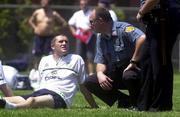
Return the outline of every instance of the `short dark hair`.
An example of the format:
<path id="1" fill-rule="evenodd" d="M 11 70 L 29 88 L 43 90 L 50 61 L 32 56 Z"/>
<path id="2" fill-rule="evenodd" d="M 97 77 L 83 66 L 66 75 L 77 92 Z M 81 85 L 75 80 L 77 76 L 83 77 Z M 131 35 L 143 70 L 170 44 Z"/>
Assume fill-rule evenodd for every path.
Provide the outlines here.
<path id="1" fill-rule="evenodd" d="M 110 11 L 105 8 L 99 7 L 97 7 L 95 8 L 96 14 L 97 19 L 98 17 L 103 19 L 104 21 L 108 22 L 113 21 L 111 16 L 109 12 Z"/>
<path id="2" fill-rule="evenodd" d="M 68 37 L 64 34 L 58 34 L 60 35 L 55 35 L 53 39 L 51 41 L 51 46 L 54 46 L 56 40 L 58 36 L 66 37 L 66 38 Z"/>

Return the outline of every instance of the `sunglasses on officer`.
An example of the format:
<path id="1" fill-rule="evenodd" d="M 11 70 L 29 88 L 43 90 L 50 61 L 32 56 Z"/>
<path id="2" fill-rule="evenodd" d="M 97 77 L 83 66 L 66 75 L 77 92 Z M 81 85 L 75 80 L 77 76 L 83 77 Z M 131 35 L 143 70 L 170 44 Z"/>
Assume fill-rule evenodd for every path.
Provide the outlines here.
<path id="1" fill-rule="evenodd" d="M 96 23 L 99 19 L 100 18 L 97 18 L 89 20 L 90 24 L 92 25 L 96 24 Z"/>

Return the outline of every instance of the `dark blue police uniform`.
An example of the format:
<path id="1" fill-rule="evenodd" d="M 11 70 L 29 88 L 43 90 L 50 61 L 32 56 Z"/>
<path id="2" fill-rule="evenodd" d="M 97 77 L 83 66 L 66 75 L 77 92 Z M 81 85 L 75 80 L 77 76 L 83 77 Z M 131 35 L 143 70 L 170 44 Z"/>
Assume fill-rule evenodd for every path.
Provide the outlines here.
<path id="1" fill-rule="evenodd" d="M 151 11 L 144 15 L 143 20 L 145 21 L 143 21 L 146 25 L 146 37 L 147 37 L 144 48 L 144 53 L 142 61 L 143 65 L 142 66 L 143 80 L 142 78 L 143 83 L 140 95 L 138 106 L 140 110 L 155 111 L 171 110 L 173 105 L 172 99 L 173 89 L 173 68 L 171 60 L 171 58 L 173 46 L 177 38 L 177 36 L 180 31 L 180 27 L 179 23 L 180 19 L 180 2 L 177 0 L 166 0 L 168 1 L 163 0 L 165 1 L 160 1 L 160 3 L 156 5 L 154 9 L 151 10 Z M 145 0 L 141 0 L 142 6 Z"/>
<path id="2" fill-rule="evenodd" d="M 113 25 L 112 29 L 112 33 L 113 34 L 109 35 L 98 34 L 97 38 L 96 49 L 97 47 L 96 54 L 94 61 L 96 63 L 101 63 L 106 65 L 107 67 L 107 71 L 106 75 L 110 77 L 113 81 L 112 86 L 113 84 L 113 86 L 112 90 L 108 91 L 102 89 L 99 84 L 98 82 L 97 75 L 90 76 L 87 80 L 85 84 L 88 90 L 93 93 L 111 107 L 118 99 L 119 103 L 119 106 L 129 106 L 124 103 L 125 101 L 126 103 L 129 96 L 118 90 L 121 89 L 128 89 L 130 94 L 132 105 L 135 105 L 139 90 L 139 75 L 138 77 L 139 71 L 137 70 L 131 70 L 134 72 L 131 72 L 133 76 L 134 77 L 126 78 L 122 78 L 124 69 L 129 65 L 129 62 L 134 52 L 136 40 L 142 35 L 144 34 L 142 31 L 135 27 L 125 22 L 114 22 Z"/>

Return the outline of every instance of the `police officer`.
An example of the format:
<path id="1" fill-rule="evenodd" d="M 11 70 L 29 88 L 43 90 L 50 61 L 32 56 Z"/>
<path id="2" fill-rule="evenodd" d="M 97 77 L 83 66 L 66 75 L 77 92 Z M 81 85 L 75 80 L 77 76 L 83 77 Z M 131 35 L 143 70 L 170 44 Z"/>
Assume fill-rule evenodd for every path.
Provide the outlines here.
<path id="1" fill-rule="evenodd" d="M 178 25 L 180 20 L 180 2 L 177 0 L 141 0 L 141 6 L 138 13 L 136 17 L 138 21 L 142 21 L 146 26 L 146 32 L 147 40 L 145 44 L 144 53 L 145 53 L 142 60 L 144 63 L 142 67 L 143 78 L 143 85 L 141 90 L 140 95 L 138 106 L 140 110 L 156 111 L 171 110 L 173 105 L 172 99 L 173 89 L 173 68 L 171 60 L 171 58 L 173 46 L 177 38 L 177 36 L 180 31 L 180 25 Z"/>
<path id="2" fill-rule="evenodd" d="M 118 106 L 121 107 L 136 106 L 136 100 L 138 96 L 139 90 L 139 81 L 138 81 L 140 69 L 139 70 L 138 64 L 140 57 L 142 46 L 145 40 L 145 36 L 143 32 L 137 28 L 128 23 L 124 22 L 113 22 L 113 21 L 108 10 L 104 8 L 98 7 L 93 10 L 93 11 L 90 17 L 91 28 L 98 34 L 97 38 L 96 51 L 97 49 L 96 55 L 94 60 L 96 64 L 96 70 L 97 74 L 90 76 L 86 83 L 87 89 L 98 97 L 111 107 L 118 99 Z M 127 95 L 118 90 L 121 89 L 128 89 L 130 96 Z M 128 104 L 129 98 L 130 100 L 131 104 Z"/>

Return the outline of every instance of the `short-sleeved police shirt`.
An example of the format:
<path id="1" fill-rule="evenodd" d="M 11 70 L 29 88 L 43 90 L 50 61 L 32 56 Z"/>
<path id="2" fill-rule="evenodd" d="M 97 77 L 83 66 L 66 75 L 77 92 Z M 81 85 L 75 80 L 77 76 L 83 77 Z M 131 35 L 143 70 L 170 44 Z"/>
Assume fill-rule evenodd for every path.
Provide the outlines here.
<path id="1" fill-rule="evenodd" d="M 136 41 L 140 36 L 144 34 L 141 30 L 125 22 L 114 22 L 113 25 L 112 30 L 112 34 L 109 36 L 101 34 L 98 34 L 97 39 L 97 44 L 96 42 L 97 50 L 96 55 L 94 61 L 96 63 L 100 63 L 108 65 L 109 69 L 111 69 L 114 64 L 118 64 L 121 66 L 125 61 L 129 61 L 131 58 L 133 54 Z"/>

